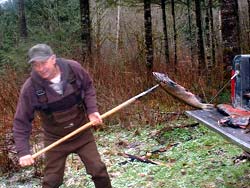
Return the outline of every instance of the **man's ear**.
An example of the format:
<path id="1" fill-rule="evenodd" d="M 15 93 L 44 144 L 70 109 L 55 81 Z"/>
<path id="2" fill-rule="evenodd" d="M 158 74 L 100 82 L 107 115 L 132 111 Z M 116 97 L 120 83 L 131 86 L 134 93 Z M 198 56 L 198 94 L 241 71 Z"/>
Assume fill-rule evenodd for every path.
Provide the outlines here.
<path id="1" fill-rule="evenodd" d="M 53 64 L 56 64 L 56 55 L 55 54 L 50 57 L 53 62 Z"/>

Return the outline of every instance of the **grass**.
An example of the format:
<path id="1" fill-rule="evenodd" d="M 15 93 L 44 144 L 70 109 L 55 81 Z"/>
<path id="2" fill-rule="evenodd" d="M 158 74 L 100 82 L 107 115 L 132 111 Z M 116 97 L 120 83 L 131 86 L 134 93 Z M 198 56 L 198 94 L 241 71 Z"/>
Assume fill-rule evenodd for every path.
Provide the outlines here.
<path id="1" fill-rule="evenodd" d="M 99 150 L 103 159 L 106 164 L 112 180 L 112 184 L 114 188 L 118 188 L 129 187 L 133 188 L 137 187 L 154 188 L 170 187 L 177 188 L 234 188 L 242 187 L 246 188 L 250 187 L 250 162 L 244 161 L 235 164 L 234 159 L 238 156 L 242 154 L 242 150 L 234 145 L 229 143 L 217 134 L 209 130 L 204 125 L 193 126 L 181 128 L 174 128 L 183 124 L 188 125 L 193 125 L 193 121 L 182 115 L 172 121 L 154 126 L 145 125 L 136 126 L 130 130 L 123 128 L 121 124 L 110 125 L 103 131 L 94 132 L 96 137 Z M 95 187 L 87 174 L 86 176 L 85 170 L 78 157 L 72 154 L 68 159 L 65 174 L 65 178 L 63 188 L 69 187 L 90 188 Z M 39 187 L 40 179 L 33 177 L 33 168 L 28 168 L 9 177 L 1 177 L 0 182 L 0 187 L 5 187 L 10 185 L 14 188 L 16 187 L 20 188 Z M 135 161 L 131 161 L 123 156 L 122 153 L 132 154 L 138 156 L 145 156 L 148 152 L 152 153 L 149 159 L 154 161 L 161 162 L 163 165 L 157 165 Z M 171 145 L 166 151 L 153 153 L 153 151 Z M 172 129 L 166 131 L 166 127 L 172 127 Z"/>

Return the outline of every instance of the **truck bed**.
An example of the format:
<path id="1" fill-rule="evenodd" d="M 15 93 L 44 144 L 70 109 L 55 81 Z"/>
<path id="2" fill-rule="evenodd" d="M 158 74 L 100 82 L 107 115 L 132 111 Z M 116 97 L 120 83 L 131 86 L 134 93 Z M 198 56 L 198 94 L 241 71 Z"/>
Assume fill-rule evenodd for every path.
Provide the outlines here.
<path id="1" fill-rule="evenodd" d="M 186 111 L 186 114 L 190 117 L 195 119 L 199 122 L 203 124 L 212 130 L 218 133 L 226 139 L 234 144 L 235 144 L 247 152 L 250 153 L 250 133 L 245 133 L 245 130 L 240 128 L 235 128 L 222 126 L 218 125 L 218 120 L 219 120 L 224 117 L 223 115 L 218 112 L 216 108 L 209 110 L 198 110 Z"/>

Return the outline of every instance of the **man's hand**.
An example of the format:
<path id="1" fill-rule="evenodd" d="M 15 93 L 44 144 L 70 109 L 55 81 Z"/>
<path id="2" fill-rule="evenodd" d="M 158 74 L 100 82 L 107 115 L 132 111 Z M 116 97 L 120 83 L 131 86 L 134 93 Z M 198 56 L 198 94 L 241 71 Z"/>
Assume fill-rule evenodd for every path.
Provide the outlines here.
<path id="1" fill-rule="evenodd" d="M 35 161 L 34 160 L 31 155 L 26 155 L 22 157 L 19 159 L 19 162 L 20 166 L 25 167 L 25 166 L 29 166 L 33 164 L 34 164 Z"/>
<path id="2" fill-rule="evenodd" d="M 92 125 L 95 126 L 99 125 L 103 123 L 102 119 L 99 113 L 100 112 L 96 112 L 89 114 L 88 117 L 91 122 L 93 122 Z"/>

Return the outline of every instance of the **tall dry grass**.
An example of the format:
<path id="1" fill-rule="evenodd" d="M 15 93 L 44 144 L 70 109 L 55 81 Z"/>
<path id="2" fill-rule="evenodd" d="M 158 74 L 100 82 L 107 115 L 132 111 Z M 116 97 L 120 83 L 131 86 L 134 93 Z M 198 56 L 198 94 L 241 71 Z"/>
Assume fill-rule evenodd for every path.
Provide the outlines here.
<path id="1" fill-rule="evenodd" d="M 15 113 L 19 95 L 22 83 L 24 82 L 28 75 L 29 74 L 18 72 L 11 68 L 7 66 L 5 69 L 5 73 L 1 75 L 0 84 L 0 149 L 1 147 L 0 154 L 0 174 L 2 174 L 15 171 L 19 169 L 17 155 L 14 146 L 14 141 L 12 133 L 13 120 Z M 32 125 L 36 128 L 33 131 L 33 135 L 34 135 L 39 131 L 39 119 L 35 119 Z M 31 139 L 35 141 L 35 136 Z"/>
<path id="2" fill-rule="evenodd" d="M 12 122 L 15 112 L 16 105 L 18 97 L 19 88 L 18 87 L 17 80 L 18 82 L 18 77 L 15 71 L 8 67 L 6 67 L 6 71 L 5 74 L 1 76 L 0 87 L 0 146 L 1 150 L 0 155 L 0 174 L 7 172 L 13 169 L 17 169 L 15 154 L 15 151 L 13 147 L 14 141 L 12 135 Z"/>
<path id="3" fill-rule="evenodd" d="M 97 91 L 98 104 L 101 113 L 105 112 L 158 83 L 153 80 L 153 74 L 148 75 L 148 71 L 144 63 L 133 60 L 118 64 L 108 63 L 100 61 L 94 61 L 91 65 L 83 64 L 92 75 Z M 110 124 L 119 123 L 123 126 L 129 128 L 136 125 L 139 126 L 146 124 L 151 124 L 153 125 L 164 121 L 164 117 L 159 117 L 159 114 L 164 114 L 164 112 L 175 111 L 183 111 L 187 109 L 192 109 L 192 107 L 186 105 L 174 99 L 163 90 L 161 88 L 157 88 L 157 90 L 145 96 L 136 103 L 132 104 L 108 119 L 107 123 Z M 224 84 L 223 73 L 223 66 L 214 66 L 209 75 L 205 69 L 202 76 L 198 75 L 196 67 L 189 59 L 180 63 L 176 66 L 170 63 L 168 65 L 156 59 L 152 71 L 161 72 L 167 74 L 172 79 L 189 90 L 200 98 L 201 98 L 203 102 L 209 102 L 212 98 L 223 85 Z M 212 102 L 218 102 L 218 98 Z"/>

